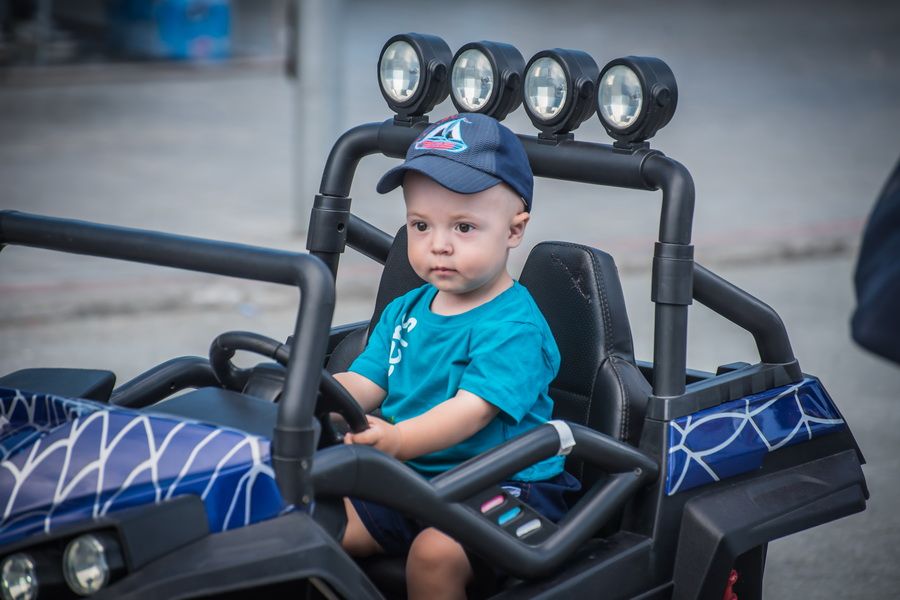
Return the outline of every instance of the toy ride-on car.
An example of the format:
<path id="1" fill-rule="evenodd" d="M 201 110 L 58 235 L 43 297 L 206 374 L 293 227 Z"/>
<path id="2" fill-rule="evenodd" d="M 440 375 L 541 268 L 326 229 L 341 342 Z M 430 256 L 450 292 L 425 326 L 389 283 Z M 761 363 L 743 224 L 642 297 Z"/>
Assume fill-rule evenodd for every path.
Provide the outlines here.
<path id="1" fill-rule="evenodd" d="M 285 343 L 247 332 L 226 332 L 213 341 L 208 358 L 177 357 L 116 388 L 113 372 L 64 369 L 28 369 L 0 377 L 0 589 L 5 599 L 76 596 L 156 598 L 236 597 L 251 593 L 300 593 L 312 598 L 404 597 L 403 557 L 354 560 L 341 549 L 345 495 L 376 501 L 442 530 L 463 544 L 476 562 L 472 596 L 654 598 L 760 598 L 767 542 L 863 510 L 868 495 L 855 438 L 819 379 L 802 373 L 781 320 L 770 307 L 694 262 L 691 241 L 694 189 L 688 169 L 649 146 L 647 140 L 671 119 L 677 102 L 675 79 L 659 59 L 632 57 L 614 60 L 601 69 L 583 52 L 555 49 L 537 53 L 527 64 L 512 46 L 485 42 L 467 44 L 454 56 L 440 38 L 409 33 L 389 39 L 379 60 L 380 89 L 397 116 L 349 130 L 334 143 L 310 217 L 308 255 L 7 211 L 0 212 L 0 242 L 153 264 L 296 286 L 301 294 L 295 328 Z M 352 214 L 349 194 L 357 163 L 371 153 L 401 158 L 428 122 L 426 114 L 451 91 L 457 109 L 502 118 L 522 102 L 540 135 L 520 135 L 536 176 L 663 193 L 659 237 L 654 249 L 651 300 L 656 304 L 653 362 L 636 361 L 623 296 L 613 258 L 599 249 L 565 242 L 542 242 L 531 251 L 520 278 L 539 304 L 559 345 L 563 365 L 551 388 L 556 419 L 429 480 L 371 446 L 343 445 L 331 415 L 338 412 L 354 432 L 367 426 L 362 410 L 329 373 L 342 371 L 363 348 L 369 328 L 392 298 L 422 284 L 407 262 L 405 229 L 393 237 Z M 696 300 L 755 336 L 760 362 L 724 364 L 714 373 L 686 369 L 687 313 Z M 506 477 L 555 454 L 567 455 L 566 469 L 581 480 L 582 490 L 561 522 L 551 523 L 498 486 Z M 385 265 L 371 321 L 332 327 L 335 276 L 346 245 Z M 596 110 L 614 145 L 574 141 L 572 131 Z M 241 349 L 269 359 L 253 368 L 239 369 L 230 360 Z"/>

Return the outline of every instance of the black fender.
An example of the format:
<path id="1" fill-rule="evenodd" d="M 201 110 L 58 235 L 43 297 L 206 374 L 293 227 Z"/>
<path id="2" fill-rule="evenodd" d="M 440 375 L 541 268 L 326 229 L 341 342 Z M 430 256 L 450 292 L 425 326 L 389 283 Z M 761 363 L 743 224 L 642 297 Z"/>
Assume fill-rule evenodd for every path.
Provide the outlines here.
<path id="1" fill-rule="evenodd" d="M 673 577 L 674 587 L 673 600 L 700 599 L 721 600 L 729 573 L 738 557 L 771 541 L 864 510 L 868 493 L 862 471 L 859 453 L 854 449 L 847 449 L 824 457 L 729 485 L 723 485 L 691 499 L 685 504 L 677 547 Z"/>

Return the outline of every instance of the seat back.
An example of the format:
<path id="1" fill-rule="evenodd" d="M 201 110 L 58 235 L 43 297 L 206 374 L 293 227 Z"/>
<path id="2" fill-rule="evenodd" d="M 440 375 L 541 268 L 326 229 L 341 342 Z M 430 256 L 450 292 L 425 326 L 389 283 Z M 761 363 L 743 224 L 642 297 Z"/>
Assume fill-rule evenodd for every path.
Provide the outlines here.
<path id="1" fill-rule="evenodd" d="M 519 280 L 531 293 L 552 330 L 562 358 L 559 374 L 549 387 L 555 406 L 554 417 L 588 426 L 621 441 L 638 445 L 647 401 L 652 388 L 635 365 L 631 332 L 617 269 L 611 255 L 591 247 L 563 242 L 544 242 L 532 248 Z M 566 468 L 588 487 L 601 473 L 570 459 Z"/>
<path id="2" fill-rule="evenodd" d="M 408 260 L 407 245 L 407 231 L 405 225 L 397 232 L 385 262 L 378 288 L 373 315 L 367 328 L 358 330 L 348 335 L 334 348 L 326 366 L 328 372 L 335 373 L 346 371 L 355 359 L 363 350 L 367 341 L 369 332 L 373 330 L 386 306 L 394 299 L 424 284 L 412 268 Z"/>

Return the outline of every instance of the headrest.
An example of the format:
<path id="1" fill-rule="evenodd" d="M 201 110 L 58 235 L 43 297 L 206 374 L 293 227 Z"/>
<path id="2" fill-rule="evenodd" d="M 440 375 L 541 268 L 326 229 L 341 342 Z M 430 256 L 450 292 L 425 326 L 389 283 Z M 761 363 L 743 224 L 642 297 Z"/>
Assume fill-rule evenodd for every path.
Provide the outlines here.
<path id="1" fill-rule="evenodd" d="M 555 385 L 565 389 L 576 390 L 593 381 L 598 367 L 608 356 L 616 356 L 630 363 L 634 363 L 634 356 L 631 332 L 617 269 L 611 255 L 594 248 L 566 242 L 553 241 L 540 243 L 533 248 L 522 271 L 520 282 L 528 288 L 547 320 L 566 363 L 560 373 Z"/>

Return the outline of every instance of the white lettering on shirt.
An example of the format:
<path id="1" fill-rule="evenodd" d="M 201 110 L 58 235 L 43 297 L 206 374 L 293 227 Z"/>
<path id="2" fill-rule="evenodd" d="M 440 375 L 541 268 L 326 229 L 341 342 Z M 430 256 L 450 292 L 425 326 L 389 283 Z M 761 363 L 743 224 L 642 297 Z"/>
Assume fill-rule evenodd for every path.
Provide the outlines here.
<path id="1" fill-rule="evenodd" d="M 408 347 L 409 342 L 402 337 L 404 330 L 407 334 L 414 329 L 418 321 L 414 318 L 407 319 L 405 313 L 401 319 L 401 323 L 395 327 L 392 337 L 389 358 L 389 364 L 388 377 L 392 374 L 396 365 L 402 360 L 402 348 Z"/>

